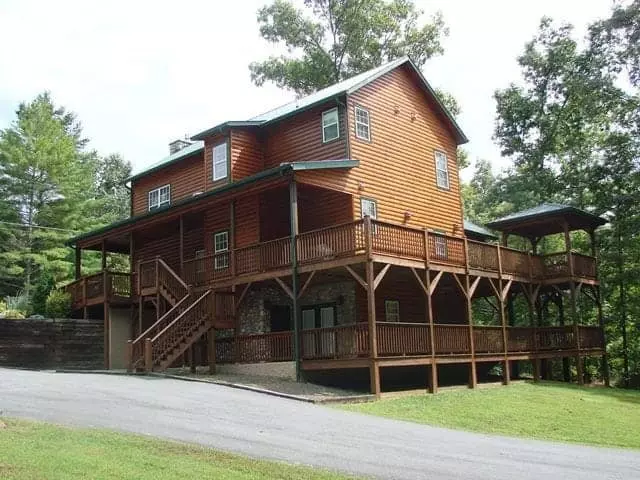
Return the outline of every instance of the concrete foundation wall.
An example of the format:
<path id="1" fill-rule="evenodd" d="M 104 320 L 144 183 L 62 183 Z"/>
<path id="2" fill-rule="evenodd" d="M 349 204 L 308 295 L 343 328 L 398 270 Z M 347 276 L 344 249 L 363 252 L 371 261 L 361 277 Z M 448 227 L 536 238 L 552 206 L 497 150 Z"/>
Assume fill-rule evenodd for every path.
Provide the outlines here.
<path id="1" fill-rule="evenodd" d="M 216 372 L 224 374 L 250 375 L 259 376 L 266 376 L 290 379 L 295 380 L 296 376 L 295 371 L 295 362 L 275 362 L 271 363 L 237 364 L 222 364 L 216 366 Z"/>

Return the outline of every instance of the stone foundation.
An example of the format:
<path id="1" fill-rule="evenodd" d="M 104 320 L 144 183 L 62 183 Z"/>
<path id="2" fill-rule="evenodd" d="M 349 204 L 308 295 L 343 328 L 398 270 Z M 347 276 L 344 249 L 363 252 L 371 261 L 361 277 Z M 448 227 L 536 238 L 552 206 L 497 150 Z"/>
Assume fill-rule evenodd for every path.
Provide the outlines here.
<path id="1" fill-rule="evenodd" d="M 239 334 L 247 334 L 266 333 L 271 332 L 270 306 L 292 306 L 291 298 L 279 287 L 266 286 L 259 288 L 254 288 L 247 293 L 245 299 L 239 309 L 238 314 L 240 329 Z M 336 320 L 338 325 L 352 324 L 357 322 L 356 295 L 356 285 L 354 281 L 344 281 L 335 283 L 323 284 L 309 287 L 298 303 L 300 308 L 322 304 L 334 304 L 336 308 Z"/>

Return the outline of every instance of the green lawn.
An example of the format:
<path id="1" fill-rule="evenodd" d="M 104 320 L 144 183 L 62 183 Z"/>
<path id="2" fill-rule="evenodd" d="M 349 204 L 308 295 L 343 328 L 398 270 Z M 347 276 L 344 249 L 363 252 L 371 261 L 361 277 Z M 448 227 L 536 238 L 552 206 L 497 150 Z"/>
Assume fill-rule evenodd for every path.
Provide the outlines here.
<path id="1" fill-rule="evenodd" d="M 550 382 L 536 384 L 519 382 L 506 387 L 486 387 L 475 390 L 451 390 L 432 395 L 428 394 L 386 399 L 371 403 L 344 405 L 343 409 L 433 425 L 488 433 L 607 446 L 640 448 L 640 392 L 596 387 L 578 387 L 574 385 Z"/>
<path id="2" fill-rule="evenodd" d="M 351 478 L 342 475 L 274 462 L 260 461 L 198 447 L 156 440 L 151 438 L 99 430 L 74 429 L 46 424 L 5 419 L 1 420 L 7 425 L 0 429 L 0 479 L 25 480 L 45 479 L 50 480 L 86 479 L 134 479 L 138 480 L 185 479 L 313 479 L 322 480 Z"/>

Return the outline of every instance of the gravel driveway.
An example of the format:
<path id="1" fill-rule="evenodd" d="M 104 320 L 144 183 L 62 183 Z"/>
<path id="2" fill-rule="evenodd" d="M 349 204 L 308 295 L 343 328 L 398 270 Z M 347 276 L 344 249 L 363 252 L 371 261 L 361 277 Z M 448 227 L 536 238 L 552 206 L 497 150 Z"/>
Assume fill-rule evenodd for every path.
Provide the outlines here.
<path id="1" fill-rule="evenodd" d="M 221 386 L 150 377 L 135 377 L 89 374 L 62 374 L 0 369 L 0 415 L 29 418 L 71 425 L 109 428 L 200 444 L 257 457 L 318 466 L 359 474 L 391 479 L 548 479 L 603 480 L 640 479 L 640 452 L 549 443 L 462 432 L 373 417 Z"/>

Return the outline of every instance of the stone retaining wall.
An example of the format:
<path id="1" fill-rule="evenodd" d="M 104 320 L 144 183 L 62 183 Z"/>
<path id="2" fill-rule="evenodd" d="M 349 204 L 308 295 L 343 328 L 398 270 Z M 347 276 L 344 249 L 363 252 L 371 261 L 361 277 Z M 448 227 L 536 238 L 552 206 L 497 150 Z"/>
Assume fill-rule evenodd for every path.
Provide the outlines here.
<path id="1" fill-rule="evenodd" d="M 104 368 L 104 329 L 102 320 L 67 319 L 0 319 L 0 366 L 5 366 L 40 369 L 74 368 L 81 369 L 89 369 Z"/>

